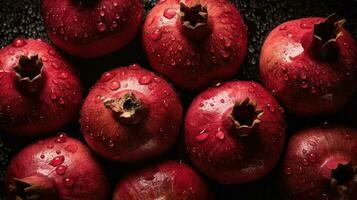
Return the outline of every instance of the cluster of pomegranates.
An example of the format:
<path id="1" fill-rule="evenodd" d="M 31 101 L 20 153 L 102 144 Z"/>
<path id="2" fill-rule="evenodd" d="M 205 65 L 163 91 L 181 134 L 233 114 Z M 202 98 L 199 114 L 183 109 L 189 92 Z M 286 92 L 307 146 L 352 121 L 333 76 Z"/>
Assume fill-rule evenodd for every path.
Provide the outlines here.
<path id="1" fill-rule="evenodd" d="M 135 64 L 106 71 L 91 89 L 82 104 L 82 88 L 76 69 L 49 44 L 39 39 L 15 39 L 12 44 L 0 49 L 0 130 L 24 138 L 50 136 L 26 147 L 17 154 L 10 163 L 5 180 L 5 188 L 8 199 L 25 200 L 80 200 L 111 199 L 116 200 L 149 199 L 200 200 L 215 199 L 206 181 L 210 179 L 221 184 L 243 184 L 257 181 L 272 171 L 280 160 L 276 179 L 284 199 L 357 199 L 357 130 L 341 125 L 317 126 L 302 130 L 292 135 L 285 144 L 287 129 L 284 107 L 290 115 L 301 117 L 314 117 L 336 113 L 346 103 L 351 99 L 357 88 L 357 47 L 353 38 L 343 27 L 344 20 L 339 20 L 333 15 L 326 18 L 312 17 L 285 22 L 274 29 L 267 38 L 261 50 L 260 63 L 261 84 L 251 81 L 231 80 L 239 69 L 247 53 L 247 28 L 237 9 L 226 0 L 160 0 L 148 14 L 142 28 L 143 4 L 142 0 L 42 0 L 43 15 L 48 34 L 54 45 L 68 54 L 84 58 L 101 56 L 120 49 L 130 42 L 138 32 L 142 29 L 142 45 L 153 72 Z M 190 163 L 163 161 L 133 172 L 119 180 L 112 194 L 108 176 L 93 152 L 113 162 L 130 163 L 141 163 L 158 157 L 172 147 L 182 130 Z M 88 146 L 64 133 L 49 137 L 79 117 L 81 131 Z M 178 88 L 198 94 L 185 111 L 175 88 L 168 81 Z"/>

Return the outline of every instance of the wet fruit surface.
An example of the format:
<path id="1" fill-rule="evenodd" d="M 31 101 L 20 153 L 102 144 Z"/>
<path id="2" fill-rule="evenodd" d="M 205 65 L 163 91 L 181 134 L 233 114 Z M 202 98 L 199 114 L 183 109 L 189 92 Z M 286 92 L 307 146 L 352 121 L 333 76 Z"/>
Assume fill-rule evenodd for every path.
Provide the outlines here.
<path id="1" fill-rule="evenodd" d="M 262 42 L 270 31 L 275 27 L 285 21 L 303 17 L 314 16 L 326 17 L 328 15 L 335 12 L 348 18 L 346 29 L 350 31 L 355 38 L 357 38 L 357 26 L 355 9 L 357 4 L 356 0 L 344 0 L 340 1 L 332 0 L 319 1 L 313 0 L 303 0 L 299 1 L 295 0 L 232 0 L 239 10 L 248 28 L 249 42 L 247 58 L 243 64 L 240 73 L 235 77 L 241 79 L 259 81 L 258 59 Z M 47 39 L 40 7 L 40 0 L 2 0 L 0 6 L 0 46 L 2 47 L 11 43 L 13 39 L 19 36 Z M 140 41 L 137 37 L 134 41 L 121 51 L 112 54 L 100 59 L 81 60 L 70 58 L 73 63 L 85 72 L 81 75 L 86 91 L 96 82 L 104 72 L 121 65 L 128 65 L 137 62 L 143 66 L 149 66 L 142 51 Z M 244 199 L 266 199 L 267 196 L 273 196 L 271 175 L 263 180 L 253 184 L 249 184 L 242 186 L 223 186 L 213 183 L 213 189 L 221 199 L 228 199 L 238 197 Z M 356 108 L 356 97 L 346 110 L 347 115 L 339 115 L 336 117 L 329 117 L 318 119 L 299 119 L 288 117 L 289 132 L 293 133 L 301 126 L 311 123 L 318 123 L 325 124 L 334 121 L 347 121 L 346 116 L 357 116 L 351 111 Z M 0 150 L 0 180 L 13 153 L 18 150 L 11 142 L 0 137 Z M 170 158 L 177 157 L 186 159 L 182 150 L 176 150 L 182 148 L 179 141 L 173 151 L 169 152 Z M 187 108 L 195 94 L 189 93 L 181 93 L 181 97 Z M 146 12 L 155 5 L 156 0 L 144 0 Z M 112 182 L 116 182 L 118 173 L 115 169 L 109 169 L 109 172 L 113 174 Z M 79 130 L 78 124 L 65 128 L 71 130 Z M 69 187 L 74 181 L 69 178 L 65 182 Z M 352 126 L 356 126 L 355 121 L 351 120 Z M 2 193 L 0 188 L 0 197 Z"/>

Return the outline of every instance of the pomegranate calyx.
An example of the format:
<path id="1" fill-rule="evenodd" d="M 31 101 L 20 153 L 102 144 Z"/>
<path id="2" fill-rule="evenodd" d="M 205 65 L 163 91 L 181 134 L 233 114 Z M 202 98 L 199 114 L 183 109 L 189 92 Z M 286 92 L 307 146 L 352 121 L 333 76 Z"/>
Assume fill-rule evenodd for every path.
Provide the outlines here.
<path id="1" fill-rule="evenodd" d="M 331 170 L 331 187 L 336 188 L 338 192 L 341 196 L 342 197 L 347 195 L 348 189 L 350 184 L 357 184 L 357 166 L 353 166 L 351 162 L 350 162 L 346 164 L 339 164 L 336 168 Z"/>
<path id="2" fill-rule="evenodd" d="M 56 188 L 53 182 L 49 179 L 45 177 L 39 176 L 32 176 L 25 178 L 21 179 L 15 178 L 13 180 L 14 182 L 15 183 L 9 186 L 10 195 L 14 195 L 16 198 L 16 200 L 28 200 L 46 199 L 48 198 L 53 199 L 57 199 L 57 192 L 55 188 Z"/>
<path id="3" fill-rule="evenodd" d="M 18 82 L 22 88 L 31 93 L 34 92 L 38 91 L 42 85 L 43 81 L 43 69 L 44 71 L 42 59 L 37 55 L 32 56 L 28 57 L 23 55 L 21 55 L 18 64 L 12 69 L 15 71 Z"/>
<path id="4" fill-rule="evenodd" d="M 257 106 L 256 102 L 252 101 L 247 97 L 243 100 L 244 101 L 238 102 L 234 105 L 232 113 L 230 114 L 230 118 L 233 124 L 234 129 L 236 130 L 235 132 L 241 137 L 248 136 L 258 125 L 261 121 L 261 117 L 262 117 L 264 113 L 263 111 L 256 108 Z"/>
<path id="5" fill-rule="evenodd" d="M 341 36 L 342 32 L 342 28 L 344 24 L 346 21 L 345 19 L 339 20 L 337 20 L 337 18 L 335 14 L 333 14 L 329 16 L 322 22 L 314 25 L 314 27 L 312 45 L 312 51 L 318 59 L 327 60 L 335 59 L 337 57 L 338 53 L 338 47 L 336 42 L 339 37 Z"/>
<path id="6" fill-rule="evenodd" d="M 205 4 L 204 6 L 199 2 L 201 1 L 197 1 L 195 5 L 191 7 L 190 7 L 186 5 L 182 2 L 180 2 L 180 12 L 179 14 L 182 22 L 184 33 L 189 37 L 196 40 L 202 39 L 208 32 L 207 20 L 208 16 L 207 6 Z"/>
<path id="7" fill-rule="evenodd" d="M 117 99 L 105 99 L 104 102 L 105 107 L 113 111 L 114 114 L 118 117 L 119 121 L 125 124 L 129 125 L 133 125 L 137 124 L 143 120 L 146 116 L 147 112 L 147 108 L 143 104 L 140 99 L 137 98 L 134 93 L 131 92 L 124 94 L 121 98 Z"/>

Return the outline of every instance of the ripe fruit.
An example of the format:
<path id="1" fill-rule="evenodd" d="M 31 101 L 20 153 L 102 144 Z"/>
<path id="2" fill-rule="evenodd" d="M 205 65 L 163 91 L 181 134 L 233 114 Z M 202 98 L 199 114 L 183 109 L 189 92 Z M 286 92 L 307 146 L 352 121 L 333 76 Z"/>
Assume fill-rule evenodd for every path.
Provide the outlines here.
<path id="1" fill-rule="evenodd" d="M 109 184 L 104 172 L 87 147 L 77 140 L 66 136 L 63 132 L 56 137 L 51 138 L 39 141 L 26 147 L 14 157 L 10 164 L 6 175 L 7 199 L 11 200 L 26 199 L 31 199 L 52 200 L 56 199 L 77 200 L 86 200 L 107 199 L 109 192 Z"/>
<path id="2" fill-rule="evenodd" d="M 117 184 L 114 194 L 113 200 L 149 199 L 164 199 L 187 200 L 206 200 L 213 199 L 204 180 L 193 170 L 187 165 L 173 161 L 166 161 L 166 162 L 154 165 L 132 174 L 126 177 Z"/>
<path id="3" fill-rule="evenodd" d="M 141 23 L 143 15 L 143 0 L 57 0 L 43 0 L 42 7 L 46 29 L 49 36 L 54 44 L 69 54 L 80 57 L 95 57 L 104 55 L 120 49 L 131 41 L 137 33 Z"/>
<path id="4" fill-rule="evenodd" d="M 218 87 L 211 88 L 201 94 L 196 98 L 188 109 L 185 121 L 185 139 L 190 158 L 194 165 L 206 175 L 219 182 L 225 184 L 232 184 L 252 182 L 267 174 L 276 164 L 283 149 L 286 127 L 282 109 L 272 95 L 262 87 L 255 82 L 239 81 L 233 81 L 224 84 Z"/>
<path id="5" fill-rule="evenodd" d="M 149 13 L 146 20 L 143 31 L 143 45 L 150 63 L 154 70 L 166 76 L 176 85 L 187 90 L 194 90 L 202 88 L 218 80 L 231 78 L 239 69 L 247 53 L 247 29 L 237 9 L 226 0 L 203 0 L 199 1 L 193 0 L 168 0 L 166 1 L 160 1 Z"/>
<path id="6" fill-rule="evenodd" d="M 159 155 L 166 150 L 174 143 L 179 132 L 182 118 L 182 107 L 178 96 L 170 84 L 153 73 L 144 69 L 137 65 L 118 68 L 103 74 L 101 78 L 91 90 L 81 110 L 81 129 L 84 136 L 91 148 L 99 154 L 110 159 L 121 161 L 134 161 L 146 159 Z"/>
<path id="7" fill-rule="evenodd" d="M 337 21 L 334 15 L 325 19 L 313 17 L 300 19 L 286 22 L 280 25 L 272 31 L 266 40 L 261 51 L 260 64 L 260 72 L 263 83 L 278 96 L 292 114 L 309 116 L 333 113 L 340 109 L 342 105 L 348 101 L 357 87 L 357 49 L 356 44 L 352 37 L 342 26 L 344 21 Z"/>
<path id="8" fill-rule="evenodd" d="M 345 127 L 331 126 L 329 127 L 315 127 L 303 130 L 293 135 L 288 144 L 282 164 L 281 182 L 281 191 L 286 199 L 304 199 L 308 200 L 323 199 L 357 199 L 357 130 Z"/>
<path id="9" fill-rule="evenodd" d="M 72 120 L 77 115 L 82 99 L 80 82 L 73 70 L 71 65 L 65 60 L 48 44 L 41 40 L 27 39 L 15 39 L 12 44 L 0 49 L 0 128 L 7 132 L 22 136 L 35 136 L 57 130 Z"/>

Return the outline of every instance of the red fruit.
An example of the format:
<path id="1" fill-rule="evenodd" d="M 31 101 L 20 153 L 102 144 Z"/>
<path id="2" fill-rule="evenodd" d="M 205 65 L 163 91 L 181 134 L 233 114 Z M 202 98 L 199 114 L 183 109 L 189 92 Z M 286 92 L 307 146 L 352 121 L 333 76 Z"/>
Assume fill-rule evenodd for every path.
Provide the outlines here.
<path id="1" fill-rule="evenodd" d="M 193 170 L 188 166 L 184 164 L 171 161 L 166 161 L 166 162 L 154 165 L 132 174 L 126 177 L 117 184 L 114 194 L 113 200 L 152 199 L 164 199 L 187 200 L 208 200 L 213 198 L 204 180 Z"/>
<path id="2" fill-rule="evenodd" d="M 144 69 L 137 65 L 118 68 L 103 74 L 101 78 L 91 90 L 81 110 L 81 129 L 88 144 L 98 153 L 103 156 L 114 160 L 123 161 L 134 161 L 146 159 L 160 154 L 169 148 L 174 142 L 179 132 L 182 118 L 182 107 L 178 96 L 170 84 L 153 73 Z"/>
<path id="3" fill-rule="evenodd" d="M 43 0 L 42 7 L 46 29 L 49 36 L 54 44 L 69 54 L 80 57 L 95 57 L 110 53 L 120 49 L 131 41 L 136 34 L 142 21 L 143 13 L 143 4 L 142 0 Z"/>
<path id="4" fill-rule="evenodd" d="M 77 114 L 79 110 L 82 98 L 80 85 L 80 81 L 74 72 L 71 65 L 63 58 L 48 44 L 40 40 L 28 39 L 15 39 L 12 44 L 0 50 L 0 128 L 7 132 L 23 136 L 35 136 L 57 130 L 72 120 Z"/>
<path id="5" fill-rule="evenodd" d="M 144 26 L 143 35 L 143 44 L 148 58 L 153 69 L 169 78 L 175 85 L 188 90 L 194 90 L 202 88 L 218 80 L 231 78 L 239 69 L 247 53 L 247 29 L 237 9 L 226 0 L 219 1 L 215 0 L 168 0 L 161 1 L 152 9 L 148 15 Z"/>
<path id="6" fill-rule="evenodd" d="M 348 101 L 357 87 L 357 46 L 351 35 L 342 27 L 344 20 L 337 21 L 333 15 L 325 19 L 321 18 L 306 18 L 286 22 L 280 25 L 272 31 L 266 40 L 261 51 L 260 64 L 260 72 L 263 83 L 278 96 L 292 114 L 308 116 L 326 114 L 336 112 L 344 104 Z"/>
<path id="7" fill-rule="evenodd" d="M 56 137 L 51 138 L 39 141 L 26 147 L 14 157 L 9 166 L 6 176 L 7 195 L 9 200 L 27 199 L 50 200 L 61 199 L 72 200 L 88 200 L 107 199 L 109 192 L 109 184 L 104 172 L 87 147 L 77 140 L 66 136 L 63 132 Z"/>
<path id="8" fill-rule="evenodd" d="M 282 164 L 283 171 L 281 175 L 281 192 L 285 194 L 286 199 L 307 199 L 305 200 L 328 199 L 357 199 L 357 130 L 345 127 L 315 127 L 304 130 L 292 136 L 288 144 Z"/>
<path id="9" fill-rule="evenodd" d="M 205 174 L 223 184 L 232 184 L 252 182 L 267 174 L 276 164 L 283 149 L 286 127 L 282 109 L 272 95 L 262 87 L 255 82 L 239 81 L 234 81 L 223 84 L 222 86 L 211 88 L 199 95 L 188 109 L 185 121 L 185 139 L 190 158 L 194 165 Z"/>

